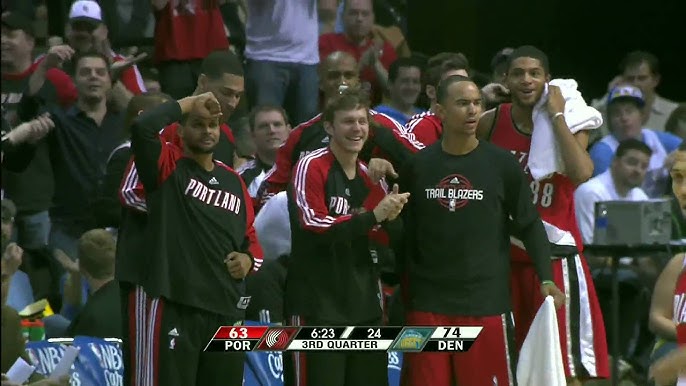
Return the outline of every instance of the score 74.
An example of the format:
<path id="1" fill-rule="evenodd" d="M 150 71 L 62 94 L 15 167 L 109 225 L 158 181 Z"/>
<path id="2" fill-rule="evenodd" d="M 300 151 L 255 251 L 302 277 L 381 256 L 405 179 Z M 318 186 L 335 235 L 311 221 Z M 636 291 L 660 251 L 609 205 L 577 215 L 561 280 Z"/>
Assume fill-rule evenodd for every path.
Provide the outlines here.
<path id="1" fill-rule="evenodd" d="M 431 339 L 476 339 L 476 338 L 484 327 L 470 326 L 466 327 L 445 326 L 437 327 L 432 334 Z"/>

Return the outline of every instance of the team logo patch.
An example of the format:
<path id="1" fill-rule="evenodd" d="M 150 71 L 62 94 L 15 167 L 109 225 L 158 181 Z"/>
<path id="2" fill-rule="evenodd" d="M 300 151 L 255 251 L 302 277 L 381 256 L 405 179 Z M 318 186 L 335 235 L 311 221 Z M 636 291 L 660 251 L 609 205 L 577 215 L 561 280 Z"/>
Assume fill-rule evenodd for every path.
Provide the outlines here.
<path id="1" fill-rule="evenodd" d="M 464 207 L 471 201 L 478 201 L 483 200 L 483 190 L 474 189 L 470 181 L 464 176 L 457 174 L 452 174 L 440 180 L 435 188 L 425 188 L 427 199 L 435 199 L 444 207 L 453 212 L 457 209 Z"/>

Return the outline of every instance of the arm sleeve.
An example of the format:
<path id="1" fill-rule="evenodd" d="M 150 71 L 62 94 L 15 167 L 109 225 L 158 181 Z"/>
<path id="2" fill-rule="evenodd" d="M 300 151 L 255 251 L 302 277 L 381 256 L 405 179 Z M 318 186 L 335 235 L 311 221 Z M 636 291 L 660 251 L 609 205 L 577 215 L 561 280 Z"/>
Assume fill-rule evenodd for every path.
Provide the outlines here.
<path id="1" fill-rule="evenodd" d="M 424 148 L 423 144 L 417 140 L 413 134 L 407 132 L 403 126 L 391 118 L 383 114 L 378 113 L 373 116 L 375 124 L 372 129 L 372 140 L 375 148 L 372 154 L 375 155 L 383 154 L 387 156 L 392 163 L 397 166 L 401 165 L 413 154 Z"/>
<path id="2" fill-rule="evenodd" d="M 56 90 L 55 91 L 57 100 L 61 106 L 66 107 L 73 105 L 76 101 L 78 97 L 78 92 L 75 85 L 70 77 L 63 71 L 59 69 L 53 68 L 46 71 L 46 80 L 50 82 Z"/>
<path id="3" fill-rule="evenodd" d="M 52 104 L 58 100 L 57 92 L 55 86 L 47 80 L 35 95 L 28 95 L 28 90 L 25 90 L 24 94 L 17 107 L 17 113 L 20 121 L 25 122 L 35 118 L 42 111 L 49 111 Z"/>
<path id="4" fill-rule="evenodd" d="M 263 261 L 263 251 L 258 241 L 256 232 L 254 226 L 254 221 L 255 217 L 252 200 L 246 187 L 241 177 L 237 175 L 236 176 L 240 182 L 243 192 L 243 198 L 245 202 L 246 212 L 246 232 L 243 245 L 242 244 L 243 253 L 247 253 L 253 258 L 253 266 L 252 273 L 256 272 L 261 268 Z"/>
<path id="5" fill-rule="evenodd" d="M 304 128 L 301 124 L 293 130 L 289 135 L 285 144 L 278 149 L 274 165 L 267 173 L 256 194 L 258 206 L 262 206 L 272 196 L 286 189 L 291 178 L 293 167 L 292 161 L 296 146 L 300 139 Z"/>
<path id="6" fill-rule="evenodd" d="M 139 95 L 146 92 L 146 89 L 144 84 L 143 79 L 136 65 L 134 65 L 122 71 L 121 77 L 121 81 L 128 90 L 134 95 Z"/>
<path id="7" fill-rule="evenodd" d="M 670 133 L 664 132 L 656 131 L 657 136 L 667 152 L 670 153 L 678 149 L 682 141 L 682 139 Z"/>
<path id="8" fill-rule="evenodd" d="M 29 165 L 35 156 L 36 146 L 27 143 L 23 143 L 18 145 L 11 144 L 8 139 L 2 142 L 2 167 L 6 170 L 17 173 L 24 171 Z"/>
<path id="9" fill-rule="evenodd" d="M 513 157 L 504 160 L 505 166 L 505 208 L 511 217 L 515 234 L 519 235 L 532 261 L 541 281 L 552 280 L 551 249 L 547 235 L 537 210 L 532 201 L 531 190 L 527 182 L 527 178 Z"/>
<path id="10" fill-rule="evenodd" d="M 597 143 L 593 145 L 589 151 L 589 154 L 592 160 L 594 167 L 593 173 L 593 177 L 603 173 L 608 169 L 614 156 L 614 154 L 610 148 L 606 144 L 602 143 Z"/>
<path id="11" fill-rule="evenodd" d="M 177 149 L 163 141 L 158 134 L 161 127 L 180 120 L 182 116 L 181 108 L 176 101 L 171 101 L 141 113 L 134 121 L 132 125 L 131 147 L 135 160 L 136 169 L 146 192 L 150 193 L 158 187 L 174 170 L 176 159 L 175 154 Z"/>
<path id="12" fill-rule="evenodd" d="M 414 238 L 416 234 L 415 223 L 416 225 L 415 212 L 413 206 L 413 198 L 411 195 L 409 200 L 403 209 L 400 216 L 402 227 L 400 231 L 399 241 L 395 242 L 391 240 L 396 259 L 396 273 L 402 278 L 407 269 L 407 266 L 411 263 L 412 255 L 416 252 Z M 414 178 L 413 167 L 413 162 L 411 158 L 399 171 L 399 176 L 398 183 L 400 192 L 412 192 L 412 187 Z"/>
<path id="13" fill-rule="evenodd" d="M 323 236 L 322 241 L 328 243 L 336 241 L 348 240 L 361 235 L 366 235 L 376 223 L 376 218 L 371 210 L 360 214 L 346 215 L 335 217 L 329 215 L 327 205 L 325 201 L 325 176 L 322 171 L 317 169 L 317 165 L 312 158 L 306 157 L 299 161 L 296 166 L 292 184 L 293 194 L 295 201 L 299 223 L 302 229 Z"/>
<path id="14" fill-rule="evenodd" d="M 96 199 L 94 205 L 94 213 L 100 227 L 118 226 L 121 220 L 121 206 L 119 202 L 119 188 L 127 167 L 128 162 L 130 158 L 130 147 L 123 147 L 115 150 L 107 164 L 104 178 Z"/>
<path id="15" fill-rule="evenodd" d="M 130 157 L 127 164 L 120 184 L 119 193 L 119 199 L 122 206 L 141 212 L 147 212 L 147 208 L 145 198 L 145 192 L 139 177 L 133 157 Z"/>
<path id="16" fill-rule="evenodd" d="M 591 186 L 586 183 L 578 187 L 574 194 L 575 210 L 577 222 L 584 244 L 589 244 L 593 242 L 594 219 L 595 205 L 600 199 L 599 195 L 592 190 Z"/>
<path id="17" fill-rule="evenodd" d="M 418 118 L 420 119 L 415 119 L 407 123 L 407 130 L 408 134 L 414 135 L 415 139 L 419 142 L 426 146 L 430 145 L 439 140 L 439 134 L 433 124 L 429 120 Z"/>

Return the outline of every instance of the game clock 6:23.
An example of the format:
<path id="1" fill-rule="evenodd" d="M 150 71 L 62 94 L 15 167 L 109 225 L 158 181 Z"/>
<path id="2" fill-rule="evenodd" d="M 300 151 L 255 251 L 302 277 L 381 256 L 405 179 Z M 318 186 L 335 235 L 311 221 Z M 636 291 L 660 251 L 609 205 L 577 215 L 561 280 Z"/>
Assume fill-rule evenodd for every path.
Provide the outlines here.
<path id="1" fill-rule="evenodd" d="M 341 334 L 336 331 L 338 329 L 331 327 L 313 327 L 309 328 L 302 328 L 308 331 L 301 331 L 298 335 L 302 337 L 301 339 L 335 339 Z"/>

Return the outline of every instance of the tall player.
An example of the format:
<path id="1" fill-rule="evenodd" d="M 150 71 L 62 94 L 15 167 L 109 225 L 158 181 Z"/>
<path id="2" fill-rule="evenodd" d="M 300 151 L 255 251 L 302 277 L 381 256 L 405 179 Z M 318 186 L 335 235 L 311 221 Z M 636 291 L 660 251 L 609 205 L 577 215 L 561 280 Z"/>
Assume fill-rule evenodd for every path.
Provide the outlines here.
<path id="1" fill-rule="evenodd" d="M 137 167 L 147 195 L 148 213 L 148 240 L 151 247 L 143 258 L 147 259 L 140 285 L 140 298 L 130 297 L 128 317 L 132 327 L 141 318 L 148 327 L 140 331 L 129 329 L 128 342 L 134 354 L 130 364 L 133 374 L 132 385 L 142 384 L 178 386 L 199 385 L 243 385 L 244 355 L 236 353 L 207 353 L 202 351 L 219 326 L 234 324 L 243 320 L 249 300 L 245 293 L 244 277 L 253 269 L 259 267 L 262 251 L 255 237 L 251 199 L 240 176 L 224 164 L 212 158 L 220 133 L 221 106 L 211 92 L 160 105 L 144 112 L 133 122 L 131 144 Z M 178 133 L 183 143 L 183 148 L 160 139 L 159 128 L 179 121 Z"/>
<path id="2" fill-rule="evenodd" d="M 510 385 L 514 383 L 515 347 L 511 341 L 512 333 L 509 298 L 509 229 L 515 229 L 531 253 L 533 269 L 541 279 L 529 288 L 541 296 L 553 296 L 558 307 L 564 303 L 564 295 L 551 280 L 550 248 L 540 217 L 531 201 L 527 178 L 508 152 L 475 137 L 483 100 L 478 87 L 468 78 L 457 75 L 444 79 L 438 86 L 436 111 L 444 128 L 442 139 L 415 155 L 400 172 L 400 188 L 412 195 L 402 214 L 405 229 L 403 248 L 397 251 L 404 265 L 403 292 L 406 296 L 406 324 L 421 326 L 481 326 L 483 330 L 469 351 L 464 353 L 406 353 L 403 365 L 403 386 L 495 385 Z"/>
<path id="3" fill-rule="evenodd" d="M 412 154 L 423 148 L 422 144 L 415 140 L 414 136 L 407 135 L 404 127 L 390 117 L 370 109 L 370 127 L 369 138 L 359 157 L 368 163 L 373 179 L 377 180 L 384 175 L 396 173 L 390 164 L 400 165 Z M 258 191 L 259 206 L 275 194 L 286 189 L 294 166 L 299 159 L 310 152 L 328 146 L 330 138 L 324 127 L 321 113 L 308 121 L 300 124 L 291 132 L 285 144 L 278 151 L 274 166 L 268 173 Z M 320 87 L 324 95 L 324 103 L 340 94 L 340 90 L 359 86 L 359 71 L 357 63 L 350 54 L 343 52 L 333 52 L 320 65 Z"/>
<path id="4" fill-rule="evenodd" d="M 567 301 L 564 308 L 558 311 L 559 331 L 565 370 L 569 385 L 581 384 L 580 379 L 597 378 L 607 378 L 609 374 L 607 344 L 601 311 L 586 261 L 582 255 L 583 243 L 576 223 L 573 196 L 576 187 L 592 176 L 593 164 L 586 150 L 588 143 L 588 131 L 572 134 L 564 119 L 565 101 L 557 87 L 551 86 L 546 106 L 553 125 L 554 135 L 559 147 L 567 174 L 556 173 L 540 181 L 532 180 L 527 166 L 531 143 L 531 135 L 536 128 L 533 122 L 533 109 L 542 97 L 545 85 L 550 80 L 548 58 L 543 52 L 532 46 L 523 46 L 514 50 L 508 61 L 506 84 L 511 93 L 512 103 L 502 104 L 495 109 L 487 111 L 479 122 L 479 137 L 505 149 L 514 154 L 530 180 L 534 203 L 539 211 L 551 243 L 554 281 L 567 294 Z M 532 288 L 538 285 L 539 279 L 531 259 L 531 251 L 526 250 L 519 238 L 513 237 L 511 248 L 512 260 L 512 298 L 515 321 L 517 342 L 520 347 L 543 300 Z"/>

